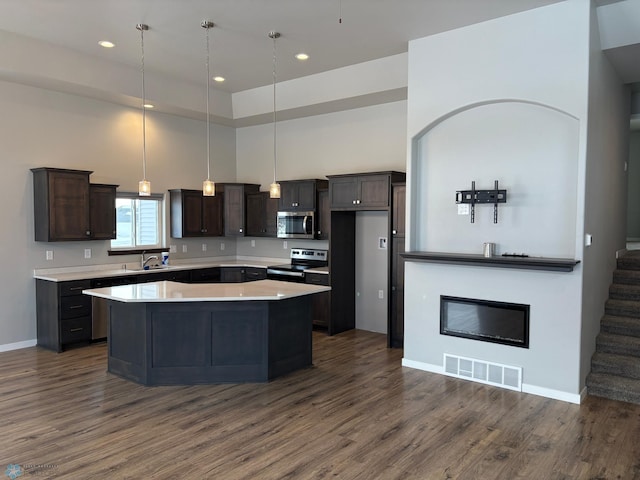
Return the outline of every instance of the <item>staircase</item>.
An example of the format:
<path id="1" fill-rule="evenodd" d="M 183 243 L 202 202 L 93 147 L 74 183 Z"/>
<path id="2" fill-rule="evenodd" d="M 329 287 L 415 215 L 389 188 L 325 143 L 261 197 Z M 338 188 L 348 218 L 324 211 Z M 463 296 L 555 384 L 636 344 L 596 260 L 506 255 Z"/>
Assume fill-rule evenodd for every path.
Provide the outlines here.
<path id="1" fill-rule="evenodd" d="M 596 351 L 592 358 L 592 369 L 586 380 L 588 394 L 623 401 L 640 404 L 640 251 L 632 251 L 617 260 L 617 267 L 613 275 L 613 281 L 605 307 L 605 314 L 601 320 L 601 330 L 596 340 Z"/>

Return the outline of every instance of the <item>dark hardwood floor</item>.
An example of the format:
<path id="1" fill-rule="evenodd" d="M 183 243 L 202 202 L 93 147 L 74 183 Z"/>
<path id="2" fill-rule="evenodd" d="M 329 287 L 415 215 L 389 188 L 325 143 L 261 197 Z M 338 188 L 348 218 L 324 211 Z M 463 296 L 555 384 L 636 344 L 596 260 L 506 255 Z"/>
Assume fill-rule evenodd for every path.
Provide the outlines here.
<path id="1" fill-rule="evenodd" d="M 590 397 L 581 406 L 400 367 L 403 350 L 386 348 L 386 336 L 362 331 L 352 331 L 331 337 L 314 332 L 314 366 L 265 384 L 223 385 L 179 387 L 141 387 L 106 373 L 106 346 L 101 344 L 58 354 L 36 348 L 0 353 L 0 469 L 15 463 L 27 470 L 21 478 L 94 479 L 363 479 L 640 479 L 640 406 Z"/>

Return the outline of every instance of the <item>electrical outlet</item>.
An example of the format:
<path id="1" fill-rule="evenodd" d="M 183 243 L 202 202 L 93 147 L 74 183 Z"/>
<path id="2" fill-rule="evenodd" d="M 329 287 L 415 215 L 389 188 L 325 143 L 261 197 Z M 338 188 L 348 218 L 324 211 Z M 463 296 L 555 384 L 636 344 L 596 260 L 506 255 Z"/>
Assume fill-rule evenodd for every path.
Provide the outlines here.
<path id="1" fill-rule="evenodd" d="M 469 204 L 457 204 L 458 215 L 469 215 L 470 211 L 469 208 Z"/>
<path id="2" fill-rule="evenodd" d="M 384 292 L 383 290 L 379 290 L 378 293 L 378 297 L 379 299 L 383 299 L 384 297 Z"/>
<path id="3" fill-rule="evenodd" d="M 48 261 L 52 261 L 53 259 L 54 253 L 53 255 L 53 250 L 47 250 L 45 256 L 46 260 Z"/>
<path id="4" fill-rule="evenodd" d="M 285 241 L 283 241 L 283 249 L 287 249 L 288 245 L 288 243 L 285 239 Z"/>
<path id="5" fill-rule="evenodd" d="M 207 245 L 208 244 L 204 243 L 202 245 L 202 251 L 205 252 L 207 251 Z"/>
<path id="6" fill-rule="evenodd" d="M 221 244 L 220 242 L 220 250 L 223 250 L 221 251 L 225 250 L 225 245 L 223 241 Z"/>
<path id="7" fill-rule="evenodd" d="M 251 247 L 255 247 L 256 244 L 254 239 L 252 239 L 251 242 Z"/>
<path id="8" fill-rule="evenodd" d="M 177 251 L 177 246 L 175 245 L 170 245 L 170 253 L 176 253 Z"/>
<path id="9" fill-rule="evenodd" d="M 92 252 L 90 248 L 85 248 L 84 251 L 84 258 L 86 259 L 90 259 L 92 254 Z"/>
<path id="10" fill-rule="evenodd" d="M 187 253 L 188 249 L 186 244 L 183 244 L 182 247 L 182 251 L 183 253 Z"/>

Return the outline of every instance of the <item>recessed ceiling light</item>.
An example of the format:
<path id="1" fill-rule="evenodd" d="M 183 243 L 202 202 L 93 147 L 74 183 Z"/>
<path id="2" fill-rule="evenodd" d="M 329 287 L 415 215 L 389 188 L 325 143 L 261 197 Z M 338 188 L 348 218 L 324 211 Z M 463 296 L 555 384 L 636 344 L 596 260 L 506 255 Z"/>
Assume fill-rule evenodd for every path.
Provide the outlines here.
<path id="1" fill-rule="evenodd" d="M 115 44 L 109 41 L 105 40 L 102 40 L 98 42 L 99 45 L 105 48 L 112 48 L 116 45 Z"/>
<path id="2" fill-rule="evenodd" d="M 302 61 L 306 60 L 310 57 L 305 53 L 302 53 L 302 52 L 295 55 L 295 58 Z"/>
<path id="3" fill-rule="evenodd" d="M 221 76 L 217 76 L 213 77 L 214 81 L 219 82 L 224 82 L 225 80 L 225 78 Z"/>
<path id="4" fill-rule="evenodd" d="M 142 106 L 144 106 L 144 108 L 148 108 L 150 109 L 154 108 L 154 105 L 152 104 L 146 103 Z"/>

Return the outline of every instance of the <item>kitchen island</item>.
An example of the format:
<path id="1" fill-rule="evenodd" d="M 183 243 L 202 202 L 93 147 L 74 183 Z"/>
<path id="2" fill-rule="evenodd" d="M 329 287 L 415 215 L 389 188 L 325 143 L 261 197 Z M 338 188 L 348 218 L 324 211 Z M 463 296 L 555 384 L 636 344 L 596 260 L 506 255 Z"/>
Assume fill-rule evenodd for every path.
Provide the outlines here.
<path id="1" fill-rule="evenodd" d="M 248 283 L 187 284 L 165 281 L 84 290 L 83 293 L 108 300 L 108 372 L 143 385 L 184 385 L 210 383 L 264 382 L 312 364 L 312 342 L 311 295 L 330 290 L 329 287 L 271 280 L 262 280 Z"/>

